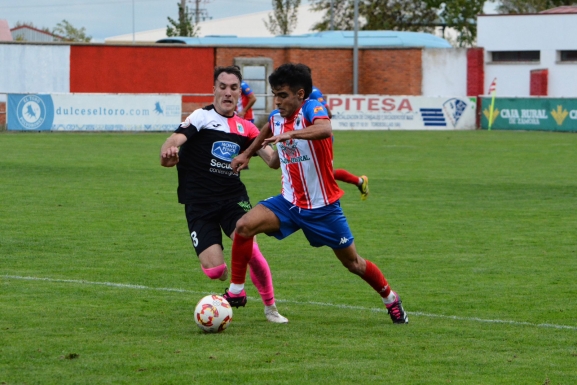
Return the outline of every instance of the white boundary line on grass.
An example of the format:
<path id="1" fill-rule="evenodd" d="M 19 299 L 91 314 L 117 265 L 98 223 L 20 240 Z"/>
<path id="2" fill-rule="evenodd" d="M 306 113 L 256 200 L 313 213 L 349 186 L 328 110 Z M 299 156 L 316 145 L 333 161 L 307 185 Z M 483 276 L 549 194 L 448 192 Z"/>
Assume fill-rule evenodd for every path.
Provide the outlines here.
<path id="1" fill-rule="evenodd" d="M 196 294 L 212 294 L 208 292 L 193 291 L 183 289 L 167 288 L 158 288 L 141 285 L 137 285 L 106 282 L 97 282 L 81 280 L 62 279 L 58 279 L 38 277 L 30 277 L 7 275 L 3 275 L 1 277 L 7 279 L 55 282 L 91 285 L 99 285 L 111 287 L 134 289 L 185 293 Z M 577 330 L 577 326 L 560 325 L 543 323 L 541 324 L 526 322 L 492 319 L 485 319 L 474 317 L 466 317 L 442 315 L 420 312 L 406 312 L 412 316 L 419 316 L 424 317 L 450 319 L 462 321 L 487 323 L 506 324 L 518 326 L 525 326 L 571 330 Z M 320 302 L 308 301 L 303 302 L 290 300 L 276 299 L 277 303 L 285 303 L 301 305 L 311 305 L 331 307 L 345 309 L 349 309 L 379 312 L 386 312 L 385 308 L 369 308 L 358 306 L 344 305 Z M 250 299 L 255 300 L 255 298 Z"/>

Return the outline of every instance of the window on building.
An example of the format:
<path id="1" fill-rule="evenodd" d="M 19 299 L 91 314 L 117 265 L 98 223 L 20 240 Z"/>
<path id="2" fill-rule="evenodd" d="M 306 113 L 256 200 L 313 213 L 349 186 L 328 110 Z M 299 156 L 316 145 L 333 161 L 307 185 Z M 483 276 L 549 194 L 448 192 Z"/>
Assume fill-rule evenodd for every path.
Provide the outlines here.
<path id="1" fill-rule="evenodd" d="M 577 50 L 563 50 L 565 51 L 560 51 L 560 61 L 563 62 L 577 62 Z"/>
<path id="2" fill-rule="evenodd" d="M 540 62 L 540 51 L 495 51 L 491 52 L 492 58 L 492 62 Z"/>
<path id="3" fill-rule="evenodd" d="M 268 81 L 268 76 L 273 70 L 273 63 L 271 58 L 234 58 L 234 64 L 240 67 L 243 78 L 250 86 L 257 99 L 253 107 L 253 112 L 256 126 L 260 127 L 265 123 L 269 113 L 273 109 L 270 88 Z"/>

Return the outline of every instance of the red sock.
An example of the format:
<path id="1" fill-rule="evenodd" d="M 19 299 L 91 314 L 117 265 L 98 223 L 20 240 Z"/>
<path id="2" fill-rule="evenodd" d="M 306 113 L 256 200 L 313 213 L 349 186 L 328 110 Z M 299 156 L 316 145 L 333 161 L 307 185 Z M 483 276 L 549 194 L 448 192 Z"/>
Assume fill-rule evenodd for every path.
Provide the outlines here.
<path id="1" fill-rule="evenodd" d="M 384 276 L 377 266 L 368 260 L 364 260 L 366 261 L 366 269 L 365 273 L 362 277 L 374 290 L 378 292 L 381 297 L 386 298 L 390 294 L 391 290 Z"/>
<path id="2" fill-rule="evenodd" d="M 335 169 L 334 172 L 335 179 L 338 180 L 351 184 L 358 185 L 359 181 L 359 177 L 354 175 L 343 169 Z"/>
<path id="3" fill-rule="evenodd" d="M 251 259 L 253 250 L 253 237 L 245 238 L 236 233 L 235 233 L 232 246 L 231 273 L 231 283 L 240 284 L 244 284 L 245 282 L 248 262 Z"/>

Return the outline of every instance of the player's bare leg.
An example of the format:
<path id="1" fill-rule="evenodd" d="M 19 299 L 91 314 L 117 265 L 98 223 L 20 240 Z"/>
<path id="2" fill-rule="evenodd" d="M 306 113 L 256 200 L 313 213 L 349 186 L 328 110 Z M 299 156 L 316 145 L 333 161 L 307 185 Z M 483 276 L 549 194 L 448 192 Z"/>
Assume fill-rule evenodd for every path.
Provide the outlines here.
<path id="1" fill-rule="evenodd" d="M 199 260 L 203 271 L 210 279 L 217 279 L 223 281 L 227 279 L 228 275 L 228 269 L 224 261 L 224 257 L 222 249 L 219 245 L 216 244 L 209 247 L 199 254 Z"/>

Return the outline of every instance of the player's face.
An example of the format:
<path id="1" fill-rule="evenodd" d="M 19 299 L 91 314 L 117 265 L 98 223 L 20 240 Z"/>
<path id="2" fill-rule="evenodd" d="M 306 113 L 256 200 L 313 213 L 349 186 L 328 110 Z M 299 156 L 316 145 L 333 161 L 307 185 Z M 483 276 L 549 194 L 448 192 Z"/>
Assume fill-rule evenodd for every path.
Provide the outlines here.
<path id="1" fill-rule="evenodd" d="M 218 76 L 214 86 L 214 101 L 213 103 L 217 112 L 222 115 L 230 117 L 234 115 L 237 103 L 241 93 L 240 81 L 236 75 L 223 72 Z"/>
<path id="2" fill-rule="evenodd" d="M 304 99 L 304 90 L 300 89 L 295 93 L 286 85 L 283 86 L 274 88 L 273 87 L 274 103 L 279 112 L 282 117 L 289 117 L 293 115 L 301 106 Z"/>

